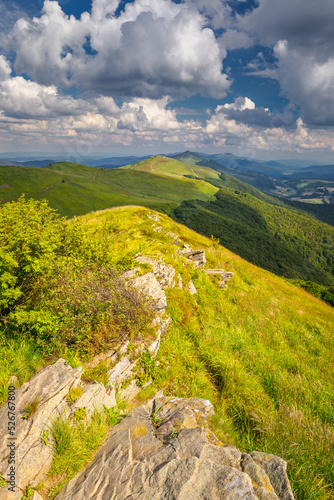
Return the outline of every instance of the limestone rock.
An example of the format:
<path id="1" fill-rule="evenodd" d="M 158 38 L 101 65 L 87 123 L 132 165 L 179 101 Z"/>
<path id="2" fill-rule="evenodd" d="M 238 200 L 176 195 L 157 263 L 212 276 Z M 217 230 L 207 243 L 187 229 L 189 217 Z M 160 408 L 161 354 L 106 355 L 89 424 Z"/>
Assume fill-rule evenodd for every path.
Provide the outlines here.
<path id="1" fill-rule="evenodd" d="M 125 356 L 116 364 L 117 365 L 108 372 L 108 376 L 109 384 L 113 385 L 118 384 L 129 378 L 132 374 L 132 369 L 136 366 L 136 362 L 131 363 L 128 357 Z"/>
<path id="2" fill-rule="evenodd" d="M 186 254 L 188 259 L 190 259 L 193 263 L 199 267 L 204 267 L 204 266 L 206 262 L 205 253 L 203 250 L 195 250 L 197 251 L 192 251 Z"/>
<path id="3" fill-rule="evenodd" d="M 254 451 L 250 454 L 252 458 L 255 462 L 261 466 L 268 476 L 273 487 L 277 495 L 280 500 L 293 500 L 294 498 L 289 481 L 287 475 L 287 463 L 281 458 L 274 455 L 267 454 Z"/>
<path id="4" fill-rule="evenodd" d="M 95 412 L 93 410 L 102 411 L 104 404 L 108 409 L 116 406 L 115 391 L 112 385 L 109 388 L 109 395 L 106 389 L 102 383 L 95 382 L 83 388 L 83 394 L 71 407 L 73 414 L 77 409 L 84 408 L 86 411 L 87 416 L 91 416 Z"/>
<path id="5" fill-rule="evenodd" d="M 134 278 L 139 270 L 140 272 L 140 267 L 135 267 L 135 268 L 125 272 L 121 276 L 122 279 L 127 279 Z"/>
<path id="6" fill-rule="evenodd" d="M 23 492 L 30 482 L 37 484 L 45 479 L 52 461 L 52 449 L 44 444 L 41 439 L 43 431 L 48 430 L 51 418 L 55 418 L 62 413 L 69 414 L 70 410 L 65 399 L 70 389 L 78 385 L 83 370 L 81 367 L 73 369 L 61 359 L 54 364 L 43 369 L 28 382 L 22 385 L 16 392 L 16 429 L 15 433 L 16 475 L 16 493 L 11 493 L 7 488 L 1 489 L 1 500 L 20 500 Z M 0 473 L 5 478 L 9 470 L 8 458 L 9 452 L 7 431 L 2 431 L 0 437 Z M 1 429 L 6 430 L 8 419 L 8 408 L 6 404 L 0 411 L 0 421 Z M 37 402 L 36 409 L 28 418 L 24 418 L 27 405 L 35 401 Z"/>
<path id="7" fill-rule="evenodd" d="M 253 458 L 246 454 L 242 455 L 235 447 L 222 444 L 211 431 L 201 426 L 213 412 L 212 403 L 195 398 L 185 399 L 164 397 L 160 395 L 132 411 L 123 421 L 113 428 L 112 434 L 90 464 L 66 485 L 56 498 L 60 500 L 74 500 L 107 498 L 121 500 L 190 500 L 216 499 L 223 500 L 238 499 L 242 500 L 275 499 L 275 496 L 259 497 L 256 491 L 261 492 L 267 485 L 272 489 L 271 480 Z M 249 471 L 247 474 L 241 466 Z"/>
<path id="8" fill-rule="evenodd" d="M 253 483 L 255 492 L 260 500 L 279 500 L 279 498 L 276 494 L 271 483 L 269 478 L 265 472 L 260 465 L 255 462 L 249 454 L 243 453 L 242 456 L 241 466 L 243 471 L 247 473 L 250 477 Z"/>
<path id="9" fill-rule="evenodd" d="M 135 288 L 142 290 L 143 293 L 152 298 L 155 305 L 155 309 L 158 311 L 167 308 L 167 301 L 166 296 L 164 291 L 160 285 L 154 274 L 150 272 L 138 277 L 134 278 L 131 282 Z"/>

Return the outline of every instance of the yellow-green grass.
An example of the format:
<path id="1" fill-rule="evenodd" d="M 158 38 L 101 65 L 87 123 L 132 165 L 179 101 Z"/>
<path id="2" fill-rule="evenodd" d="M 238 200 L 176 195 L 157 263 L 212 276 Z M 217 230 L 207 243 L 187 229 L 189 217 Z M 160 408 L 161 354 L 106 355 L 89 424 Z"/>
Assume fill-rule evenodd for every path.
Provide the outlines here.
<path id="1" fill-rule="evenodd" d="M 334 310 L 324 303 L 272 274 L 250 264 L 209 240 L 163 216 L 156 222 L 149 219 L 147 210 L 139 207 L 125 207 L 88 215 L 81 218 L 94 234 L 110 240 L 118 257 L 132 256 L 138 252 L 161 255 L 181 273 L 185 282 L 192 278 L 198 293 L 192 297 L 187 290 L 171 289 L 168 293 L 168 312 L 174 321 L 162 343 L 158 356 L 160 367 L 153 386 L 142 393 L 142 399 L 162 387 L 168 395 L 202 397 L 212 401 L 216 409 L 216 416 L 213 421 L 214 430 L 223 441 L 232 443 L 247 451 L 255 449 L 282 456 L 289 462 L 289 474 L 297 499 L 333 499 L 333 468 L 332 453 L 334 441 L 333 430 L 334 415 L 333 408 L 333 350 Z M 167 234 L 168 230 L 176 233 L 193 247 L 205 249 L 208 262 L 206 267 L 223 268 L 236 273 L 227 290 L 219 289 L 216 279 L 190 266 L 183 270 L 171 239 Z M 154 231 L 157 225 L 163 226 L 164 233 Z"/>

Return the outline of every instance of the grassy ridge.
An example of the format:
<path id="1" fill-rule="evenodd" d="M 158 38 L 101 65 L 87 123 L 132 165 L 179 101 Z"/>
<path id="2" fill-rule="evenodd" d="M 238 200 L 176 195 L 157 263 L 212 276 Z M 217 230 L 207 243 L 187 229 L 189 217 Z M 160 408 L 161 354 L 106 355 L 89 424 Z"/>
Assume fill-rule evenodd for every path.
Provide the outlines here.
<path id="1" fill-rule="evenodd" d="M 150 207 L 169 212 L 185 199 L 197 199 L 206 200 L 212 197 L 217 190 L 214 186 L 202 180 L 193 179 L 148 173 L 144 170 L 117 169 L 113 170 L 99 169 L 71 163 L 57 163 L 45 168 L 26 167 L 0 166 L 0 186 L 9 185 L 0 189 L 0 203 L 17 200 L 22 193 L 35 199 L 47 199 L 52 207 L 57 209 L 61 214 L 69 216 L 80 215 L 88 212 L 116 206 L 135 204 Z"/>
<path id="2" fill-rule="evenodd" d="M 14 207 L 5 208 L 3 221 L 8 221 L 5 252 L 22 257 L 35 266 L 31 271 L 25 264 L 19 272 L 11 259 L 7 259 L 11 274 L 21 281 L 10 281 L 14 293 L 19 285 L 25 294 L 10 306 L 0 337 L 0 353 L 2 357 L 0 376 L 1 385 L 6 386 L 11 375 L 17 375 L 21 384 L 38 368 L 53 361 L 59 354 L 59 332 L 55 331 L 45 343 L 41 342 L 46 335 L 50 335 L 49 325 L 56 326 L 59 313 L 62 320 L 58 323 L 64 348 L 61 354 L 74 365 L 85 361 L 108 339 L 110 328 L 104 329 L 105 307 L 117 321 L 117 309 L 109 309 L 109 303 L 98 305 L 98 316 L 92 309 L 101 293 L 94 294 L 94 287 L 100 284 L 100 275 L 105 276 L 104 269 L 128 270 L 138 264 L 133 258 L 138 252 L 162 258 L 174 267 L 183 280 L 183 290 L 176 287 L 168 291 L 168 313 L 174 321 L 162 340 L 153 384 L 142 391 L 138 399 L 143 400 L 163 388 L 166 394 L 182 397 L 194 396 L 211 400 L 217 412 L 212 424 L 215 431 L 224 442 L 234 444 L 246 451 L 257 449 L 282 456 L 289 462 L 289 474 L 297 500 L 333 499 L 334 469 L 332 457 L 334 414 L 334 367 L 332 362 L 334 343 L 334 309 L 275 275 L 254 266 L 212 241 L 162 215 L 154 222 L 148 217 L 150 211 L 141 207 L 121 207 L 89 214 L 60 225 L 65 232 L 63 239 L 52 220 L 46 228 L 56 240 L 57 246 L 44 245 L 50 240 L 37 223 L 35 213 L 32 226 L 43 243 L 40 247 L 31 246 L 36 255 L 11 237 L 10 230 L 16 238 L 25 233 L 34 202 L 26 207 L 21 200 L 27 219 L 25 226 L 15 225 Z M 176 233 L 183 243 L 206 250 L 207 268 L 222 268 L 235 273 L 227 290 L 220 289 L 215 276 L 209 276 L 191 264 L 185 265 L 169 232 Z M 54 465 L 56 473 L 76 465 L 77 455 L 62 454 Z M 72 329 L 72 319 L 77 321 L 78 301 L 83 320 L 90 317 L 88 335 L 78 336 L 77 322 Z M 82 442 L 89 457 L 94 443 L 84 443 L 86 432 L 82 429 L 82 435 L 75 435 L 75 450 Z M 190 279 L 195 285 L 198 293 L 192 297 L 187 289 Z M 141 327 L 141 336 L 150 335 L 149 325 Z M 67 272 L 59 275 L 59 261 Z M 40 281 L 46 285 L 40 294 Z M 29 233 L 33 245 L 34 232 Z M 38 218 L 40 225 L 45 217 Z M 94 439 L 95 447 L 100 439 Z"/>
<path id="3" fill-rule="evenodd" d="M 223 245 L 250 261 L 279 275 L 294 279 L 309 280 L 328 286 L 334 285 L 334 230 L 307 214 L 287 207 L 285 202 L 266 194 L 226 173 L 220 173 L 210 168 L 185 163 L 169 158 L 156 157 L 114 170 L 97 169 L 70 163 L 57 163 L 45 168 L 0 167 L 0 186 L 9 185 L 0 189 L 1 202 L 17 199 L 22 192 L 36 199 L 47 198 L 51 206 L 58 209 L 62 215 L 72 216 L 111 207 L 131 204 L 146 206 L 174 216 L 182 223 L 203 234 L 219 238 Z"/>

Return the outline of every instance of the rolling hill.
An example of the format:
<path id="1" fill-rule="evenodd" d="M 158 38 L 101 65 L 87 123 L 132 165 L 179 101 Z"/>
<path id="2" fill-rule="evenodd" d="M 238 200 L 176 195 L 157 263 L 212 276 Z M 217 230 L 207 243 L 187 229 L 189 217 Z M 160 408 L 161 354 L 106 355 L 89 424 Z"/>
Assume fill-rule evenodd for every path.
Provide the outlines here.
<path id="1" fill-rule="evenodd" d="M 15 200 L 23 193 L 29 198 L 49 200 L 50 205 L 64 215 L 71 216 L 122 205 L 140 205 L 155 209 L 173 216 L 179 221 L 204 235 L 218 237 L 222 244 L 247 260 L 286 278 L 315 282 L 321 285 L 330 286 L 334 285 L 334 228 L 320 222 L 310 215 L 289 207 L 284 201 L 266 194 L 230 175 L 204 166 L 181 162 L 167 157 L 154 157 L 114 170 L 96 169 L 82 165 L 67 163 L 56 163 L 44 168 L 0 167 L 0 202 Z"/>
<path id="2" fill-rule="evenodd" d="M 198 176 L 193 179 L 187 178 L 182 175 L 171 175 L 162 166 L 160 171 L 152 172 L 149 166 L 145 167 L 145 162 L 141 162 L 138 167 L 128 167 L 110 170 L 90 167 L 73 163 L 56 163 L 42 168 L 32 167 L 0 166 L 0 199 L 1 203 L 18 199 L 23 192 L 27 198 L 31 197 L 35 199 L 48 199 L 52 207 L 57 208 L 62 215 L 72 216 L 115 206 L 134 204 L 152 207 L 169 213 L 180 203 L 185 199 L 210 199 L 218 189 L 211 184 L 202 180 Z M 213 171 L 212 176 L 218 177 L 217 173 Z M 146 160 L 150 166 L 152 160 Z M 181 167 L 175 166 L 176 171 Z M 190 167 L 186 172 L 191 172 Z"/>

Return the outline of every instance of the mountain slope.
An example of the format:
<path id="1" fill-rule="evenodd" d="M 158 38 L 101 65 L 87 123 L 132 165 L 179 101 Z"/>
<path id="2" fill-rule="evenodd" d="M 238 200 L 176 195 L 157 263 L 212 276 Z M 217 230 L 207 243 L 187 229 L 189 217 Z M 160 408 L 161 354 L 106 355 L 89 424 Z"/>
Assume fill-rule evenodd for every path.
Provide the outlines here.
<path id="1" fill-rule="evenodd" d="M 124 316 L 124 303 L 118 303 L 109 313 L 109 328 L 102 328 L 106 319 L 95 302 L 105 298 L 111 268 L 120 273 L 138 266 L 138 254 L 162 261 L 175 269 L 175 286 L 166 290 L 168 307 L 167 312 L 172 321 L 168 331 L 163 334 L 152 383 L 138 395 L 137 405 L 163 388 L 167 396 L 200 398 L 213 402 L 216 413 L 211 425 L 222 442 L 235 445 L 245 451 L 256 450 L 280 455 L 289 462 L 290 479 L 297 500 L 333 499 L 334 469 L 332 457 L 334 412 L 334 366 L 332 362 L 334 345 L 334 309 L 282 279 L 247 262 L 214 242 L 175 222 L 166 216 L 140 207 L 121 207 L 89 214 L 64 223 L 46 217 L 47 207 L 21 202 L 19 206 L 2 207 L 2 237 L 0 241 L 3 253 L 12 252 L 6 263 L 19 278 L 24 271 L 26 279 L 21 282 L 26 291 L 1 315 L 7 319 L 1 333 L 0 355 L 7 361 L 0 366 L 0 378 L 4 392 L 11 375 L 18 376 L 20 385 L 38 368 L 49 363 L 60 354 L 76 366 L 89 361 L 91 353 L 102 351 L 112 337 L 121 335 L 132 342 L 150 332 L 148 323 L 139 324 L 141 317 L 137 306 Z M 182 253 L 183 244 L 205 251 L 207 269 L 223 269 L 235 273 L 227 289 L 220 288 L 217 277 L 194 265 Z M 34 255 L 34 268 L 26 266 L 22 257 L 30 258 L 29 246 L 39 255 Z M 147 263 L 139 271 L 140 275 L 151 272 Z M 197 290 L 193 296 L 189 290 L 190 279 Z M 103 362 L 93 374 L 103 373 Z M 24 242 L 27 234 L 31 239 L 21 246 L 19 236 Z M 12 258 L 17 258 L 18 267 L 14 267 Z M 58 469 L 57 473 L 62 479 L 64 471 Z M 37 246 L 35 238 L 44 244 Z"/>

